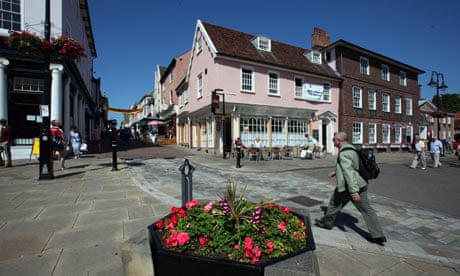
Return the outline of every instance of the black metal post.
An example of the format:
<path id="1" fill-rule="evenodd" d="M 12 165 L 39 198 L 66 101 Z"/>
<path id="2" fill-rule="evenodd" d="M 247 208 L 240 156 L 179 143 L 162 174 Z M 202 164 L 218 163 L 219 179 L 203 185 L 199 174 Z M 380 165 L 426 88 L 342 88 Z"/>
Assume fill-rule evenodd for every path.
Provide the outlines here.
<path id="1" fill-rule="evenodd" d="M 44 53 L 44 92 L 41 101 L 42 108 L 41 112 L 42 118 L 42 128 L 40 136 L 39 170 L 39 180 L 48 179 L 54 179 L 54 172 L 53 161 L 54 157 L 51 146 L 50 119 L 51 112 L 50 103 L 51 102 L 50 95 L 50 86 L 51 82 L 50 77 L 50 56 L 49 49 L 45 48 Z M 50 41 L 50 0 L 45 0 L 45 14 L 44 31 L 45 41 Z"/>
<path id="2" fill-rule="evenodd" d="M 117 132 L 116 128 L 112 126 L 111 128 L 110 126 L 111 145 L 112 147 L 112 171 L 118 171 L 117 164 Z"/>
<path id="3" fill-rule="evenodd" d="M 186 203 L 191 200 L 193 199 L 192 194 L 192 185 L 193 173 L 195 169 L 190 163 L 188 159 L 185 159 L 184 163 L 179 167 L 179 169 L 181 173 L 181 189 L 182 193 L 181 197 L 182 201 L 182 207 L 185 207 Z"/>

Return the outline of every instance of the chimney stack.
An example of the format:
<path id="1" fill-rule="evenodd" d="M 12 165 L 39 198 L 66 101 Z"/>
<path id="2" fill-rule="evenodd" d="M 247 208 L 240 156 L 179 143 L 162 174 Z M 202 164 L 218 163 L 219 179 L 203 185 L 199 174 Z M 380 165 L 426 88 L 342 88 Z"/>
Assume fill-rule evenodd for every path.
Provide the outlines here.
<path id="1" fill-rule="evenodd" d="M 311 37 L 311 46 L 312 50 L 319 50 L 329 45 L 330 43 L 330 38 L 325 30 L 323 30 L 315 26 L 314 31 Z"/>

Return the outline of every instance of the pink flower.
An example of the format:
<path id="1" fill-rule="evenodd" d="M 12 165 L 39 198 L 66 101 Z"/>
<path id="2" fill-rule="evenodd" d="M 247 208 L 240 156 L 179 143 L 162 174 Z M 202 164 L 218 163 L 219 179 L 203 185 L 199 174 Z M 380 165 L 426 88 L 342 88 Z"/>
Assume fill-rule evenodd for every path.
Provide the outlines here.
<path id="1" fill-rule="evenodd" d="M 233 248 L 238 250 L 240 247 L 240 245 L 239 244 L 235 244 L 234 246 L 235 247 Z"/>
<path id="2" fill-rule="evenodd" d="M 285 231 L 286 233 L 286 225 L 285 221 L 281 221 L 278 225 L 279 226 L 277 226 L 279 230 L 280 228 L 280 231 L 284 233 Z"/>
<path id="3" fill-rule="evenodd" d="M 253 244 L 254 244 L 253 240 L 249 237 L 246 237 L 244 241 L 244 250 L 249 250 L 253 248 Z"/>
<path id="4" fill-rule="evenodd" d="M 273 243 L 272 241 L 267 241 L 266 245 L 268 248 L 268 254 L 272 254 L 274 252 Z"/>
<path id="5" fill-rule="evenodd" d="M 180 232 L 177 236 L 177 240 L 179 244 L 179 245 L 183 245 L 187 244 L 190 240 L 190 235 L 189 237 L 188 233 L 184 232 Z"/>
<path id="6" fill-rule="evenodd" d="M 290 213 L 290 208 L 288 207 L 279 206 L 280 209 L 283 213 L 288 214 Z"/>
<path id="7" fill-rule="evenodd" d="M 164 226 L 164 222 L 162 220 L 158 220 L 155 225 L 156 225 L 157 229 L 162 229 Z"/>
<path id="8" fill-rule="evenodd" d="M 204 237 L 199 237 L 199 242 L 201 246 L 205 245 L 206 244 L 208 240 Z"/>
<path id="9" fill-rule="evenodd" d="M 186 202 L 185 206 L 187 210 L 188 209 L 194 207 L 196 207 L 198 205 L 198 201 L 195 199 L 187 202 Z"/>
<path id="10" fill-rule="evenodd" d="M 216 202 L 212 201 L 208 203 L 207 203 L 204 208 L 204 211 L 207 213 L 211 211 L 214 203 Z"/>

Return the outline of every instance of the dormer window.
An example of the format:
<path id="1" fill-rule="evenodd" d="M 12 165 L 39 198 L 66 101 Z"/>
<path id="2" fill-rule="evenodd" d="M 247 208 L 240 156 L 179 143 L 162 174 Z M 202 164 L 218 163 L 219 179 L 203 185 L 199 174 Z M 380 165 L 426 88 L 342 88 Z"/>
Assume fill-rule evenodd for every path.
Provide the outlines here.
<path id="1" fill-rule="evenodd" d="M 270 52 L 271 52 L 271 41 L 269 38 L 261 36 L 257 36 L 259 37 L 254 38 L 252 42 L 255 47 L 259 50 Z"/>
<path id="2" fill-rule="evenodd" d="M 304 54 L 310 62 L 317 64 L 322 64 L 322 56 L 321 52 L 314 50 L 309 52 L 305 54 Z"/>

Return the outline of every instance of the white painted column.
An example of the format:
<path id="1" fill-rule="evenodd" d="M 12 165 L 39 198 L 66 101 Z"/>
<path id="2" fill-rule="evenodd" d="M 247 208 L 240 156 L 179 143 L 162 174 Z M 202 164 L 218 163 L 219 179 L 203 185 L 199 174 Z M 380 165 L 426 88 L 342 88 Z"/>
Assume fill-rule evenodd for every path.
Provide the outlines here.
<path id="1" fill-rule="evenodd" d="M 8 120 L 8 93 L 7 88 L 8 90 L 7 81 L 7 76 L 5 72 L 6 67 L 9 65 L 9 60 L 4 58 L 0 58 L 0 118 L 2 118 Z"/>
<path id="2" fill-rule="evenodd" d="M 58 120 L 62 125 L 63 120 L 62 111 L 62 98 L 63 94 L 62 87 L 62 80 L 63 66 L 59 64 L 50 64 L 51 76 L 51 115 L 50 120 Z"/>
<path id="3" fill-rule="evenodd" d="M 62 123 L 65 128 L 69 128 L 71 123 L 70 120 L 70 79 L 68 78 L 67 77 L 64 83 L 63 94 L 63 104 L 64 102 L 63 109 L 63 121 Z"/>

